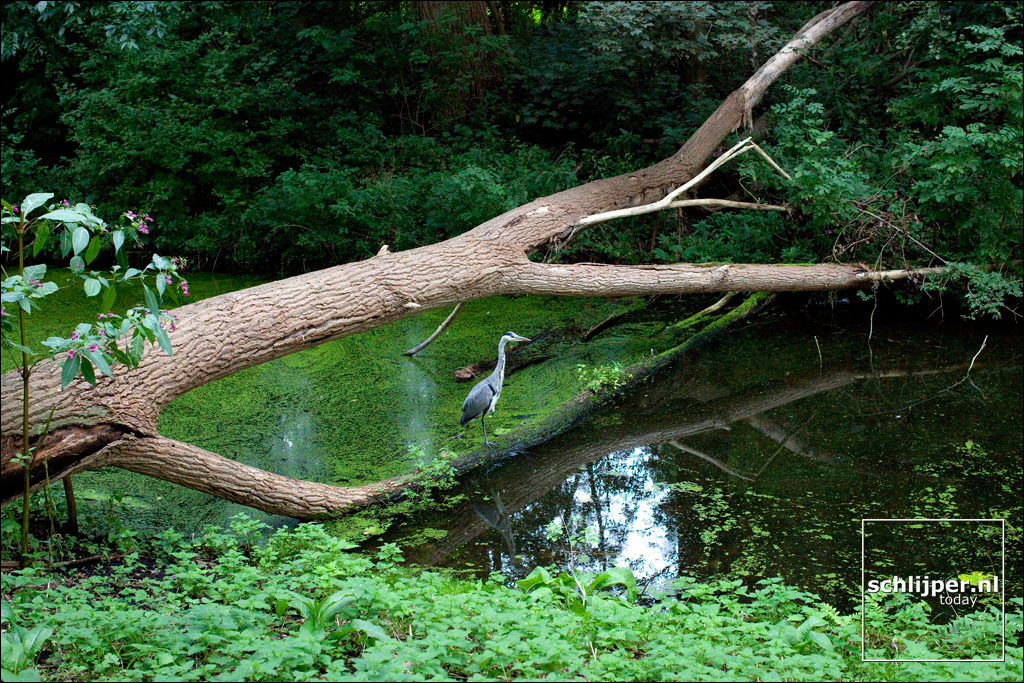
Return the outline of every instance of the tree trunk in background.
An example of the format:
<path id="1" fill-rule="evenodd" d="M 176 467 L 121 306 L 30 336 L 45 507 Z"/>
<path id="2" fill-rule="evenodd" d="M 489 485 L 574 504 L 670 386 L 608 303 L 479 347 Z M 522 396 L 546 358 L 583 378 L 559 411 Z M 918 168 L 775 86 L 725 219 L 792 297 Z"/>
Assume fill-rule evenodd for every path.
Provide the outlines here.
<path id="1" fill-rule="evenodd" d="M 485 91 L 488 84 L 493 82 L 495 74 L 489 65 L 487 56 L 480 45 L 480 36 L 490 35 L 492 31 L 487 13 L 487 2 L 482 0 L 448 2 L 444 1 L 429 0 L 414 2 L 418 20 L 427 22 L 427 30 L 435 35 L 444 36 L 447 50 L 458 50 L 462 52 L 461 59 L 445 77 L 452 83 L 466 82 L 466 87 L 440 106 L 439 112 L 442 118 L 447 121 L 460 119 L 466 116 Z M 436 50 L 432 57 L 438 58 Z"/>
<path id="2" fill-rule="evenodd" d="M 871 273 L 856 265 L 826 264 L 807 266 L 673 264 L 652 266 L 554 265 L 529 261 L 529 254 L 563 245 L 581 229 L 577 221 L 592 214 L 652 202 L 695 176 L 722 141 L 741 124 L 769 87 L 808 48 L 871 6 L 871 2 L 850 2 L 818 15 L 716 110 L 675 155 L 652 166 L 612 178 L 597 180 L 532 202 L 494 218 L 451 240 L 399 253 L 383 252 L 375 257 L 223 295 L 177 309 L 178 328 L 170 333 L 175 356 L 149 353 L 137 369 L 116 368 L 115 376 L 92 386 L 78 379 L 61 392 L 59 366 L 40 367 L 33 379 L 30 424 L 35 431 L 54 411 L 50 434 L 36 447 L 31 465 L 33 486 L 42 480 L 43 463 L 48 462 L 51 480 L 98 466 L 117 466 L 149 474 L 269 511 L 300 517 L 322 516 L 364 504 L 402 485 L 396 480 L 349 488 L 298 481 L 259 470 L 157 434 L 157 416 L 164 405 L 192 388 L 273 359 L 431 309 L 492 295 L 527 293 L 606 297 L 664 293 L 823 290 L 868 286 L 880 280 L 910 276 L 908 272 Z M 2 376 L 0 476 L 5 500 L 19 494 L 21 467 L 11 459 L 21 448 L 19 433 L 21 388 L 15 371 Z M 467 7 L 462 19 L 483 16 L 483 3 L 459 3 Z M 421 11 L 435 11 L 440 3 L 425 2 Z"/>

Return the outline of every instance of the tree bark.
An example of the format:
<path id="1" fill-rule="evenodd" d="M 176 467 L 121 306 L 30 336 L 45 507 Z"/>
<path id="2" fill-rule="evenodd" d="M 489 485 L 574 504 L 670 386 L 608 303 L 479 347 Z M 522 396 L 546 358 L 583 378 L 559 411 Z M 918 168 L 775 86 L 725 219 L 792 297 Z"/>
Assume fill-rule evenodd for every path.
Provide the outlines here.
<path id="1" fill-rule="evenodd" d="M 562 245 L 580 229 L 576 222 L 587 216 L 656 200 L 696 175 L 709 155 L 748 115 L 768 87 L 810 47 L 871 6 L 872 2 L 849 2 L 818 15 L 712 114 L 677 154 L 650 167 L 616 177 L 598 180 L 523 205 L 450 240 L 399 253 L 383 252 L 374 257 L 207 299 L 176 310 L 178 328 L 170 333 L 175 356 L 149 353 L 137 369 L 116 368 L 114 377 L 92 386 L 78 379 L 61 392 L 59 366 L 38 367 L 33 378 L 30 424 L 34 430 L 53 412 L 50 434 L 36 448 L 31 465 L 32 483 L 38 485 L 43 462 L 48 462 L 51 480 L 94 466 L 117 466 L 153 475 L 265 510 L 300 517 L 319 516 L 365 504 L 401 485 L 391 480 L 363 487 L 335 487 L 280 477 L 157 434 L 158 413 L 169 401 L 196 387 L 270 360 L 428 310 L 497 294 L 540 294 L 607 297 L 669 293 L 820 290 L 867 286 L 879 280 L 910 277 L 910 271 L 869 272 L 856 265 L 826 264 L 807 266 L 684 264 L 648 266 L 555 265 L 532 262 L 528 257 L 539 250 Z M 0 412 L 0 479 L 5 493 L 22 489 L 17 480 L 22 467 L 11 460 L 20 449 L 21 389 L 18 376 L 12 371 L 2 377 L 3 408 Z"/>

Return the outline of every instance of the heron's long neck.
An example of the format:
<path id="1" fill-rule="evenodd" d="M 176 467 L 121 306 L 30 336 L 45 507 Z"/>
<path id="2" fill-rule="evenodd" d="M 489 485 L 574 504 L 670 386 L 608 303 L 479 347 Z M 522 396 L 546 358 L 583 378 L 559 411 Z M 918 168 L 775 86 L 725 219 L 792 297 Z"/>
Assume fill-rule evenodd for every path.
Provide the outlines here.
<path id="1" fill-rule="evenodd" d="M 492 376 L 503 380 L 506 358 L 505 346 L 507 342 L 503 339 L 499 344 L 499 354 L 497 364 Z"/>

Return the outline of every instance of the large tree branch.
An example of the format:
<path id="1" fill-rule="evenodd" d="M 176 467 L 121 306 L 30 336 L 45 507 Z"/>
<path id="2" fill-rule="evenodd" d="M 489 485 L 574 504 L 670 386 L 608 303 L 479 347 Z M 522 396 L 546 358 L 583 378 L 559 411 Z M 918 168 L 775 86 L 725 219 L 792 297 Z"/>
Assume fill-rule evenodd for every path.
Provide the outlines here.
<path id="1" fill-rule="evenodd" d="M 537 294 L 616 297 L 657 294 L 689 294 L 736 291 L 818 291 L 865 287 L 881 281 L 892 281 L 942 272 L 942 268 L 930 268 L 884 271 L 869 271 L 860 266 L 837 264 L 822 264 L 806 266 L 759 264 L 677 264 L 624 266 L 597 264 L 545 264 L 523 260 L 508 272 L 506 290 L 510 292 Z"/>

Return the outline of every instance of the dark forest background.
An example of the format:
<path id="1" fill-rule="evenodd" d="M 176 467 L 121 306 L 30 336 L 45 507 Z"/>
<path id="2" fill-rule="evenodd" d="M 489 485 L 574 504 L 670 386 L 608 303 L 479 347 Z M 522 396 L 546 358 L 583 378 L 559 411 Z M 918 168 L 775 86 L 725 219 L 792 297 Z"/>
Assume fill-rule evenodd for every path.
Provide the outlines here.
<path id="1" fill-rule="evenodd" d="M 827 3 L 803 2 L 496 2 L 9 2 L 3 6 L 2 176 L 8 202 L 40 190 L 95 204 L 101 217 L 139 208 L 154 216 L 153 249 L 190 257 L 198 268 L 291 273 L 371 256 L 384 244 L 397 251 L 451 237 L 524 202 L 589 180 L 632 170 L 670 155 L 721 101 Z M 699 194 L 793 205 L 792 212 L 671 212 L 607 224 L 586 232 L 557 258 L 622 263 L 692 261 L 815 262 L 837 260 L 883 267 L 952 263 L 974 313 L 999 314 L 1006 294 L 1019 296 L 1022 205 L 1021 3 L 880 3 L 792 69 L 754 112 L 753 133 L 795 181 L 785 182 L 752 157 L 726 169 Z"/>

